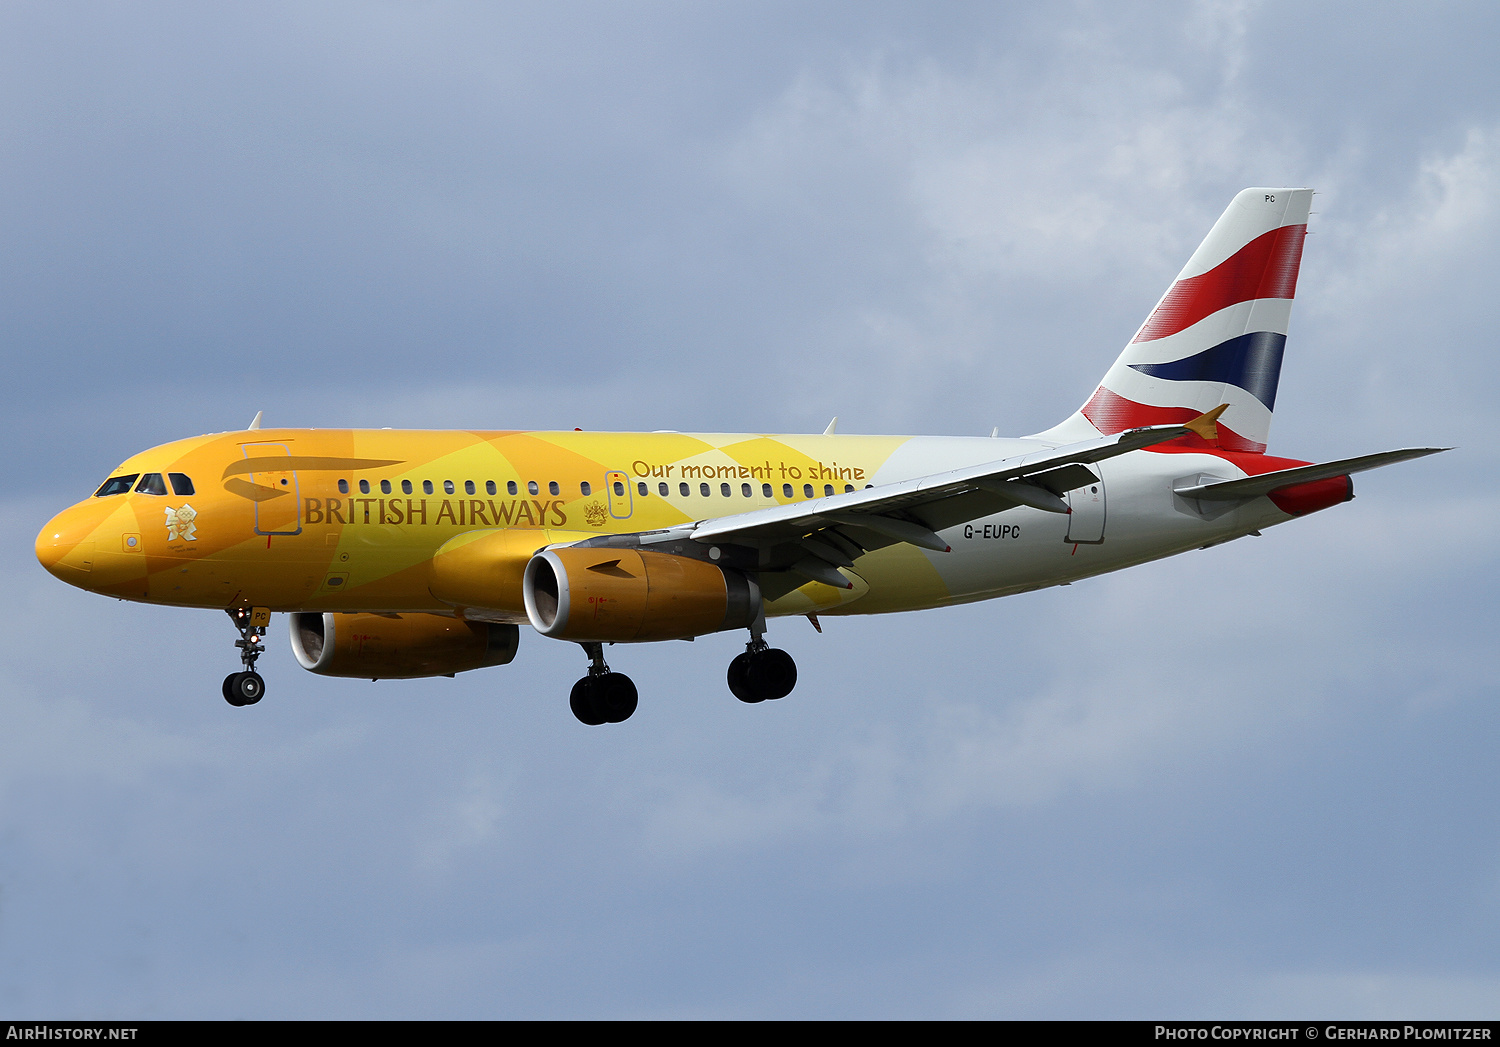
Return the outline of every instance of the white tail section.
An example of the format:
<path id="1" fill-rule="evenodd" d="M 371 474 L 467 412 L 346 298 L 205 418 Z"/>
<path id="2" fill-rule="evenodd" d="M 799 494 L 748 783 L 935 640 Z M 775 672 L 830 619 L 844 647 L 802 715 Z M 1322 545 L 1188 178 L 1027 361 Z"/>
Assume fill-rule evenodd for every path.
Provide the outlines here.
<path id="1" fill-rule="evenodd" d="M 1182 423 L 1221 404 L 1230 405 L 1218 423 L 1218 446 L 1226 450 L 1264 452 L 1267 442 L 1313 191 L 1296 188 L 1249 188 L 1238 193 L 1082 408 L 1056 427 L 1036 436 L 1063 443 L 1148 425 Z"/>

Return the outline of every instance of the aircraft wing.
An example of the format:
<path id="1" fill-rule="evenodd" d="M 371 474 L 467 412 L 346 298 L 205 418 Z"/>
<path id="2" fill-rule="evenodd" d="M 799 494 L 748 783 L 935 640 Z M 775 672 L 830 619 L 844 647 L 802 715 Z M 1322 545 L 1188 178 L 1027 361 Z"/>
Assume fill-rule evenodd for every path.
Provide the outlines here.
<path id="1" fill-rule="evenodd" d="M 1364 471 L 1441 452 L 1451 448 L 1405 448 L 1327 463 L 1316 464 L 1236 479 L 1209 483 L 1178 489 L 1174 492 L 1183 497 L 1214 501 L 1247 499 L 1265 495 L 1285 487 Z"/>
<path id="2" fill-rule="evenodd" d="M 661 539 L 688 537 L 697 543 L 746 546 L 760 550 L 760 570 L 787 570 L 846 589 L 851 585 L 835 568 L 850 567 L 862 553 L 903 541 L 937 551 L 949 551 L 937 531 L 1022 505 L 1059 513 L 1070 512 L 1062 494 L 1098 480 L 1088 465 L 1197 432 L 1186 425 L 1153 426 L 891 484 L 699 522 L 661 534 Z M 651 543 L 656 536 L 641 535 L 642 544 Z"/>

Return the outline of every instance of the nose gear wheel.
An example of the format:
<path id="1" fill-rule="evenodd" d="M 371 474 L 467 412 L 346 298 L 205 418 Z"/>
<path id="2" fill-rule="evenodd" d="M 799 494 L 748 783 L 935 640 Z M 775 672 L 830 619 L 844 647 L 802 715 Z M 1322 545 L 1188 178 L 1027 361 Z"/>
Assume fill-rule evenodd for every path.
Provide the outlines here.
<path id="1" fill-rule="evenodd" d="M 223 696 L 230 705 L 238 707 L 252 705 L 260 701 L 264 694 L 264 682 L 262 677 L 253 670 L 227 675 L 221 688 Z"/>

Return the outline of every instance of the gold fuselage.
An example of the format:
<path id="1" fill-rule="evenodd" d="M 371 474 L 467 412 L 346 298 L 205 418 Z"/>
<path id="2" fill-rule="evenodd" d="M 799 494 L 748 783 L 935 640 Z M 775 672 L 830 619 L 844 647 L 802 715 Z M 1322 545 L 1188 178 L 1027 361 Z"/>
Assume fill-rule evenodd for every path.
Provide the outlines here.
<path id="1" fill-rule="evenodd" d="M 907 438 L 712 434 L 263 429 L 204 436 L 162 445 L 127 459 L 111 476 L 181 473 L 192 480 L 192 495 L 129 493 L 90 497 L 57 515 L 37 537 L 37 557 L 53 574 L 83 589 L 137 601 L 210 608 L 257 606 L 278 610 L 453 612 L 430 591 L 434 555 L 449 539 L 478 530 L 520 529 L 536 547 L 605 534 L 639 532 L 866 487 Z M 780 600 L 770 613 L 830 612 L 857 596 L 863 613 L 931 605 L 947 599 L 949 592 L 926 556 L 908 548 L 879 551 L 861 560 L 864 577 L 894 583 L 844 594 L 814 582 Z"/>

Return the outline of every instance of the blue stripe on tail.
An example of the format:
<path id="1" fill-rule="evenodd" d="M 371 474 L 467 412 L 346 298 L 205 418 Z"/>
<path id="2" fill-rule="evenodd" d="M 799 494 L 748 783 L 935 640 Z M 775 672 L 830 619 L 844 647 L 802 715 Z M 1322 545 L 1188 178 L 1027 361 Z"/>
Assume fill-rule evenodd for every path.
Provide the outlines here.
<path id="1" fill-rule="evenodd" d="M 1174 381 L 1196 381 L 1225 383 L 1244 389 L 1273 411 L 1286 339 L 1286 335 L 1269 332 L 1252 332 L 1223 342 L 1192 356 L 1166 363 L 1128 365 L 1133 369 L 1148 375 Z"/>

